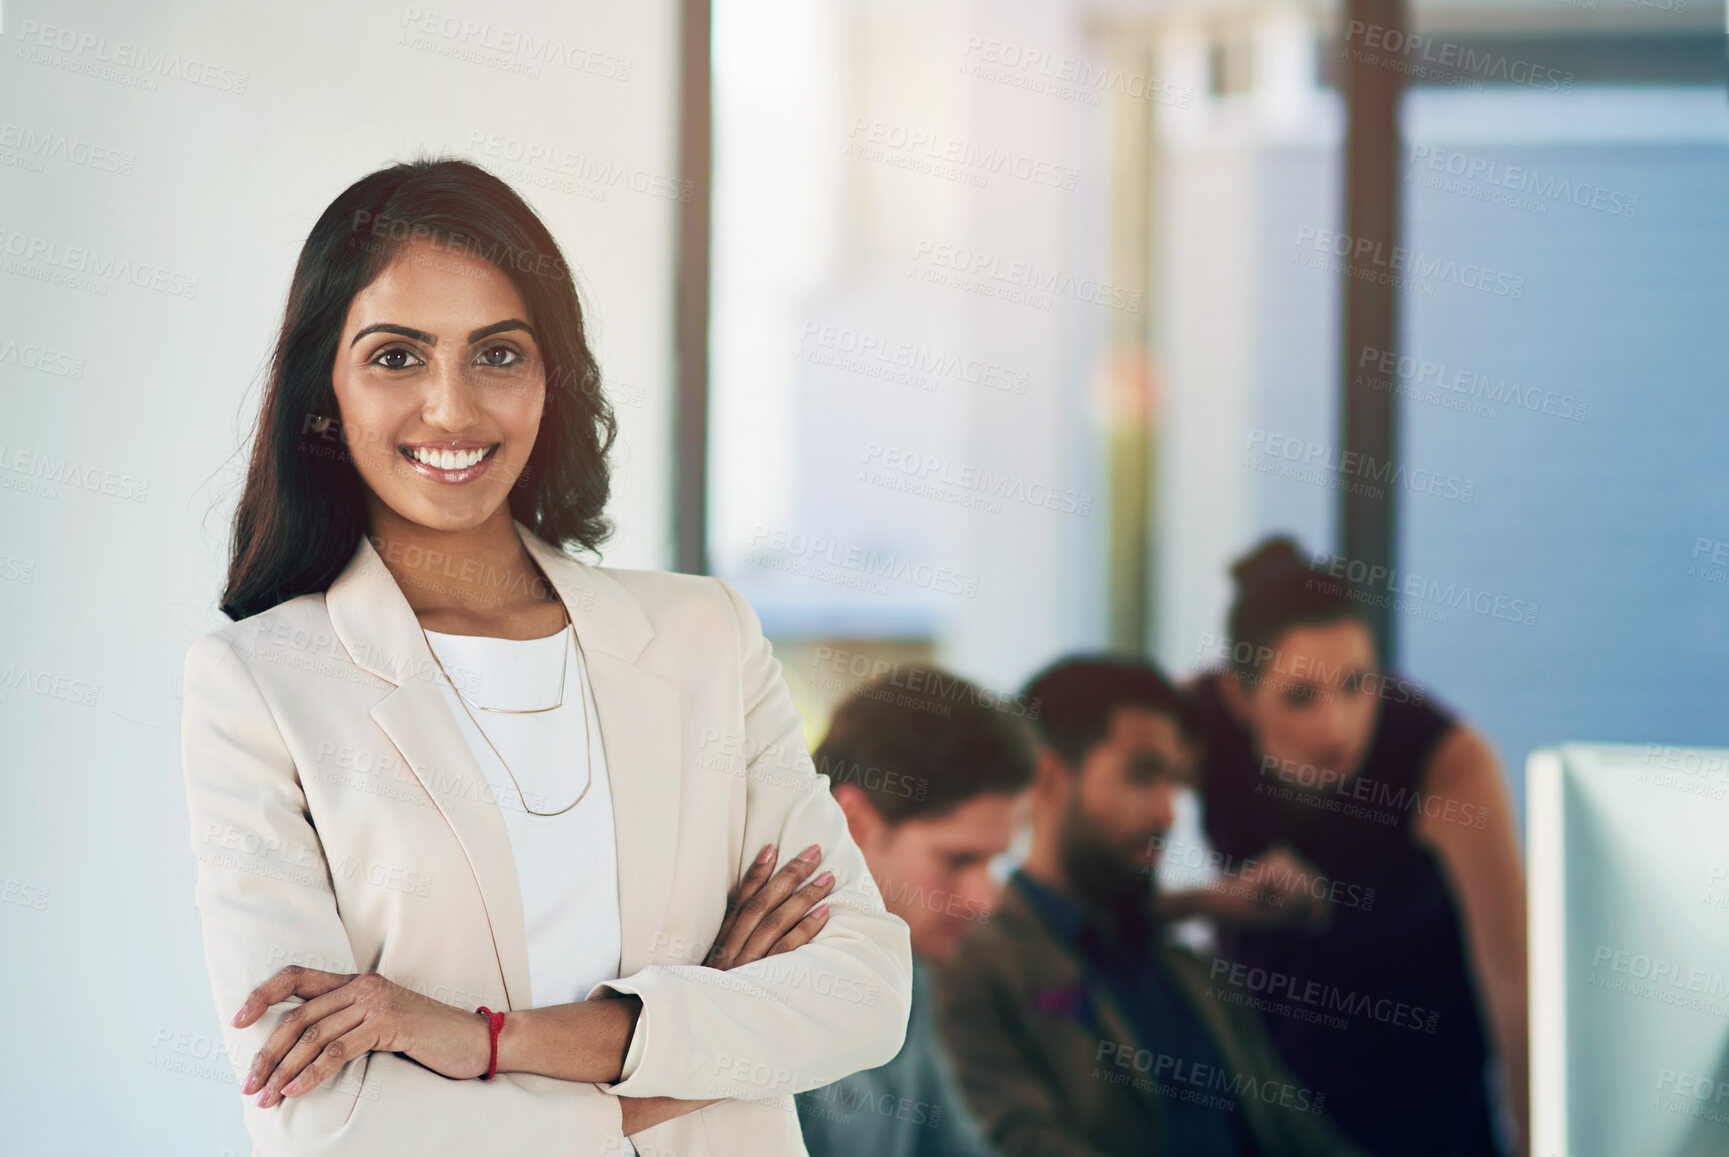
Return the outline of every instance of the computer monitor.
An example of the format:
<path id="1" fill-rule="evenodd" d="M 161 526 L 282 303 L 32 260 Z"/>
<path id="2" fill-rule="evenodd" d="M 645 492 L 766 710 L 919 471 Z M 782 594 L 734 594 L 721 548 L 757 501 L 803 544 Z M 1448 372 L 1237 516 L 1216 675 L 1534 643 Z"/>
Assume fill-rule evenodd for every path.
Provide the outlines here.
<path id="1" fill-rule="evenodd" d="M 1723 1157 L 1729 1153 L 1729 751 L 1665 746 L 1567 744 L 1534 752 L 1526 764 L 1533 1157 Z"/>

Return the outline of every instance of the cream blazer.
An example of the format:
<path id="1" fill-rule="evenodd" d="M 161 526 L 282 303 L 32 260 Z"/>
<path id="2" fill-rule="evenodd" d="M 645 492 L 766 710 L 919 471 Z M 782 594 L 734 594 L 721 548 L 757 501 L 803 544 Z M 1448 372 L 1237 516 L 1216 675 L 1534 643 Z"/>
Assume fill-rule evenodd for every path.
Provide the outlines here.
<path id="1" fill-rule="evenodd" d="M 640 1063 L 629 1079 L 609 1085 L 506 1072 L 489 1081 L 449 1079 L 396 1052 L 359 1056 L 317 1089 L 264 1110 L 240 1097 L 256 1155 L 623 1155 L 619 1095 L 730 1099 L 631 1136 L 643 1157 L 805 1154 L 792 1094 L 889 1061 L 902 1046 L 911 995 L 908 926 L 886 910 L 824 777 L 815 774 L 791 696 L 753 610 L 724 579 L 590 566 L 568 557 L 513 519 L 518 535 L 564 598 L 585 651 L 611 777 L 622 919 L 621 979 L 599 986 L 642 998 Z M 295 997 L 243 1030 L 228 1023 L 248 992 L 289 963 L 342 972 L 370 970 L 458 1007 L 532 1008 L 524 922 L 514 860 L 497 803 L 440 692 L 438 669 L 406 597 L 366 537 L 326 593 L 306 594 L 197 638 L 185 656 L 182 755 L 206 959 L 228 1059 L 241 1072 Z M 761 846 L 773 841 L 783 863 L 816 842 L 836 879 L 828 924 L 803 948 L 724 972 L 697 965 L 720 927 L 727 895 Z"/>

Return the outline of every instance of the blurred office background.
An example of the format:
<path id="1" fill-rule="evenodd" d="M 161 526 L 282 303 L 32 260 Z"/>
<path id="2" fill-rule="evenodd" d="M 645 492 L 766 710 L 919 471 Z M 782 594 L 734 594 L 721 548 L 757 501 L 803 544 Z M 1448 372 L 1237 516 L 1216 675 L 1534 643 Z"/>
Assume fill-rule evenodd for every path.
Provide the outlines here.
<path id="1" fill-rule="evenodd" d="M 1298 2 L 807 3 L 721 0 L 715 6 L 715 214 L 710 531 L 711 564 L 757 602 L 817 709 L 845 684 L 836 657 L 924 655 L 1006 689 L 1067 648 L 1145 648 L 1177 675 L 1218 660 L 1230 590 L 1227 564 L 1267 532 L 1290 531 L 1312 552 L 1338 551 L 1342 274 L 1328 238 L 1342 234 L 1341 6 Z M 1414 4 L 1410 28 L 1436 46 L 1400 54 L 1419 68 L 1401 105 L 1404 246 L 1419 264 L 1400 300 L 1400 360 L 1360 367 L 1397 391 L 1396 664 L 1487 731 L 1519 796 L 1527 751 L 1558 736 L 1708 744 L 1729 741 L 1716 673 L 1729 635 L 1729 574 L 1710 557 L 1729 532 L 1729 462 L 1714 449 L 1726 420 L 1729 150 L 1723 6 L 1667 0 L 1449 0 Z"/>
<path id="2" fill-rule="evenodd" d="M 1340 550 L 1342 194 L 1341 6 L 1291 0 L 653 0 L 625 5 L 518 0 L 463 6 L 12 0 L 0 14 L 0 387 L 11 421 L 0 460 L 0 655 L 9 798 L 0 826 L 0 931 L 13 1049 L 0 1061 L 15 1152 L 244 1153 L 200 957 L 177 747 L 180 662 L 191 640 L 211 627 L 261 374 L 297 250 L 318 211 L 361 173 L 425 150 L 469 155 L 516 185 L 547 219 L 576 267 L 620 423 L 612 566 L 708 568 L 740 586 L 772 634 L 814 742 L 832 705 L 874 662 L 937 662 L 1003 691 L 1069 649 L 1144 650 L 1181 676 L 1217 659 L 1232 559 L 1269 531 L 1290 531 L 1312 552 Z M 1527 752 L 1562 739 L 1729 745 L 1719 672 L 1729 629 L 1729 458 L 1716 448 L 1728 420 L 1729 166 L 1724 5 L 1687 0 L 1425 0 L 1410 8 L 1411 29 L 1443 48 L 1414 68 L 1398 110 L 1404 268 L 1397 348 L 1354 367 L 1397 395 L 1396 665 L 1484 729 L 1499 749 L 1519 808 Z M 77 248 L 109 272 L 60 277 Z"/>

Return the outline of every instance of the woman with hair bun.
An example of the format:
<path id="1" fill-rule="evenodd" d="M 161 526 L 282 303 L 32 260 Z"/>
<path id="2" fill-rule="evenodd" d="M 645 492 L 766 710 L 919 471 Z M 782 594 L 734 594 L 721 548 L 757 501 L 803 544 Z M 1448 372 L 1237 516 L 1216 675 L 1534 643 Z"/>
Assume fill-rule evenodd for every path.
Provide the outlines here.
<path id="1" fill-rule="evenodd" d="M 1270 537 L 1235 564 L 1227 666 L 1201 676 L 1189 690 L 1205 748 L 1201 790 L 1206 835 L 1226 866 L 1255 882 L 1259 901 L 1244 905 L 1221 890 L 1166 897 L 1171 912 L 1207 911 L 1218 919 L 1222 956 L 1214 971 L 1219 999 L 1256 1004 L 1290 1065 L 1326 1100 L 1326 1110 L 1357 1143 L 1385 1157 L 1488 1157 L 1504 1153 L 1493 1120 L 1489 1060 L 1495 1054 L 1519 1154 L 1526 1152 L 1526 1014 L 1525 889 L 1509 798 L 1490 743 L 1425 691 L 1382 667 L 1376 638 L 1355 592 L 1328 567 L 1312 566 L 1289 537 Z"/>

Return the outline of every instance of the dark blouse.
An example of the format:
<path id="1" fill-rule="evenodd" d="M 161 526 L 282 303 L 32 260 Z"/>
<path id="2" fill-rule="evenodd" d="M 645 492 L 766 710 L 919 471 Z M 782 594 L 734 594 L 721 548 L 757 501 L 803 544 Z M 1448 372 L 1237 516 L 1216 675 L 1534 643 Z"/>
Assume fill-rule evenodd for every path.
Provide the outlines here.
<path id="1" fill-rule="evenodd" d="M 1439 741 L 1456 723 L 1451 713 L 1402 680 L 1385 685 L 1376 728 L 1360 773 L 1318 792 L 1302 786 L 1320 781 L 1313 768 L 1262 764 L 1247 732 L 1227 712 L 1216 673 L 1200 680 L 1192 695 L 1203 741 L 1202 790 L 1205 830 L 1228 875 L 1281 841 L 1315 866 L 1321 876 L 1300 882 L 1330 908 L 1331 923 L 1317 933 L 1301 927 L 1268 930 L 1220 929 L 1221 959 L 1213 964 L 1218 997 L 1255 1006 L 1286 1060 L 1315 1092 L 1325 1093 L 1328 1114 L 1371 1152 L 1411 1157 L 1494 1154 L 1486 1081 L 1487 1035 L 1469 971 L 1459 909 L 1435 853 L 1412 837 L 1419 812 L 1477 827 L 1488 819 L 1470 807 L 1421 792 L 1423 772 Z"/>

